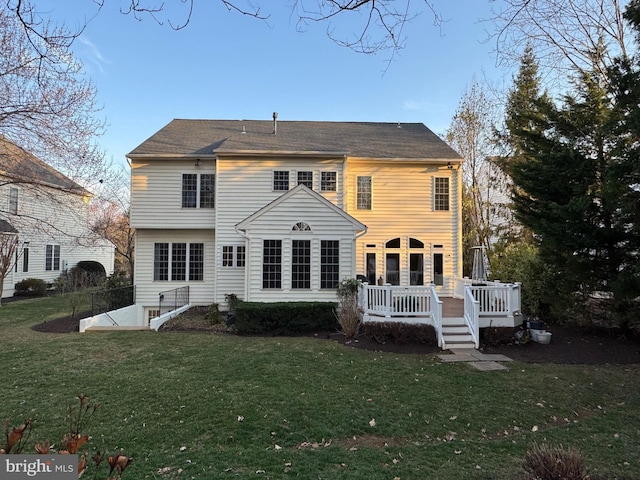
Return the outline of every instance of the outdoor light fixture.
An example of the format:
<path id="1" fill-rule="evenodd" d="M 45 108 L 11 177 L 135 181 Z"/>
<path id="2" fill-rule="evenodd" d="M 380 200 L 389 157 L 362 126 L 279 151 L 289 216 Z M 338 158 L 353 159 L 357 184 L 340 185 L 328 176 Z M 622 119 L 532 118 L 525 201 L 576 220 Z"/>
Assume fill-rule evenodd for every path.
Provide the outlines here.
<path id="1" fill-rule="evenodd" d="M 196 159 L 195 164 L 196 167 L 199 167 L 200 165 L 200 159 Z"/>
<path id="2" fill-rule="evenodd" d="M 449 170 L 453 169 L 453 166 L 451 162 L 448 162 L 447 167 Z"/>

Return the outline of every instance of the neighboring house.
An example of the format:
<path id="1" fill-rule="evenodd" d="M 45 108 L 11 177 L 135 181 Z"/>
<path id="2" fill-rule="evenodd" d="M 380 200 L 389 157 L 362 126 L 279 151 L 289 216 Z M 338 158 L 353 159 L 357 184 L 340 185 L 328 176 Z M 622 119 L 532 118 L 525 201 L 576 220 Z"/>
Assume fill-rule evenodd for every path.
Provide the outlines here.
<path id="1" fill-rule="evenodd" d="M 157 314 L 159 293 L 189 285 L 191 304 L 224 303 L 225 294 L 235 294 L 241 299 L 255 301 L 335 300 L 336 288 L 340 280 L 361 275 L 371 282 L 401 285 L 426 285 L 434 282 L 442 295 L 452 295 L 452 278 L 462 276 L 461 227 L 461 157 L 423 124 L 345 122 L 278 121 L 275 113 L 273 121 L 173 120 L 127 155 L 131 165 L 131 226 L 136 229 L 136 297 L 147 319 Z"/>
<path id="2" fill-rule="evenodd" d="M 5 278 L 3 297 L 13 296 L 16 282 L 28 278 L 38 278 L 51 283 L 65 270 L 74 266 L 80 261 L 91 260 L 101 262 L 107 274 L 112 274 L 114 266 L 114 247 L 112 243 L 93 234 L 90 229 L 88 216 L 91 194 L 86 190 L 39 159 L 0 135 L 0 224 L 4 225 L 1 232 L 10 231 L 17 233 L 19 243 L 13 267 Z"/>

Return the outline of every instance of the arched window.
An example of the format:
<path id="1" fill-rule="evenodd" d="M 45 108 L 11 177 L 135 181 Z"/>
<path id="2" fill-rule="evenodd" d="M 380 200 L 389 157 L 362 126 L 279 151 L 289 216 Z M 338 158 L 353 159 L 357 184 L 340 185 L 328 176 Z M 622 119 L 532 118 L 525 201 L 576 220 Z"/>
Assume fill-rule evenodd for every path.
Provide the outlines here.
<path id="1" fill-rule="evenodd" d="M 424 248 L 424 243 L 414 238 L 409 238 L 409 248 L 413 248 L 420 249 Z"/>
<path id="2" fill-rule="evenodd" d="M 292 227 L 292 231 L 311 231 L 311 228 L 307 223 L 303 222 L 298 222 Z"/>
<path id="3" fill-rule="evenodd" d="M 400 248 L 400 239 L 399 237 L 390 240 L 385 243 L 385 248 Z"/>

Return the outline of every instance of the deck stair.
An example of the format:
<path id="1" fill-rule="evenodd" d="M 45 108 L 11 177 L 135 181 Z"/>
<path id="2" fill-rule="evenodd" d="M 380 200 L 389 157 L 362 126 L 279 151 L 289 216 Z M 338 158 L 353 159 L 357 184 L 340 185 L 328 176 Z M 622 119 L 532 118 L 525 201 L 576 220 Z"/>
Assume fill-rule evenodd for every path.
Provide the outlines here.
<path id="1" fill-rule="evenodd" d="M 442 332 L 444 340 L 443 349 L 475 349 L 475 343 L 468 326 L 463 317 L 446 317 L 442 319 Z"/>

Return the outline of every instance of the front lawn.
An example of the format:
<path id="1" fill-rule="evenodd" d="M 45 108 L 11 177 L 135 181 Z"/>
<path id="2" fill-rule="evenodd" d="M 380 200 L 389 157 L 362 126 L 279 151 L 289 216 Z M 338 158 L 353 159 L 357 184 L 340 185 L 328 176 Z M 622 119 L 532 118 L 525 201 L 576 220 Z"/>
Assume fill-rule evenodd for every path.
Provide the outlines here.
<path id="1" fill-rule="evenodd" d="M 66 408 L 80 391 L 101 404 L 86 432 L 93 437 L 87 446 L 111 453 L 121 448 L 135 459 L 122 478 L 135 479 L 301 478 L 306 479 L 524 479 L 521 463 L 528 446 L 534 442 L 582 448 L 591 479 L 639 478 L 638 445 L 640 409 L 640 365 L 590 366 L 510 363 L 508 371 L 478 372 L 463 364 L 440 363 L 435 355 L 403 355 L 357 350 L 322 339 L 242 337 L 212 333 L 134 332 L 51 334 L 32 331 L 30 326 L 68 313 L 56 298 L 11 302 L 0 307 L 1 419 L 9 418 L 15 426 L 28 416 L 37 422 L 31 439 L 59 441 L 63 433 Z"/>

